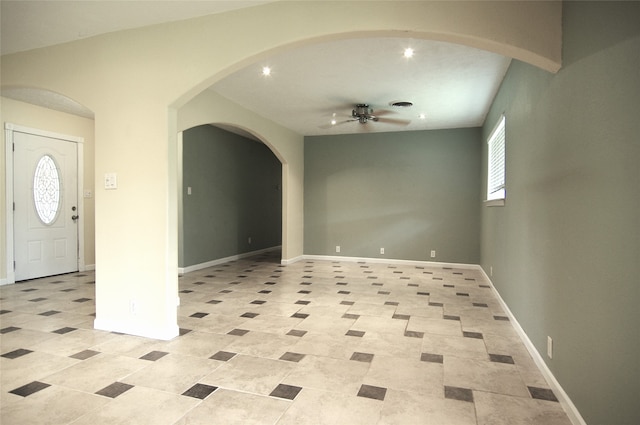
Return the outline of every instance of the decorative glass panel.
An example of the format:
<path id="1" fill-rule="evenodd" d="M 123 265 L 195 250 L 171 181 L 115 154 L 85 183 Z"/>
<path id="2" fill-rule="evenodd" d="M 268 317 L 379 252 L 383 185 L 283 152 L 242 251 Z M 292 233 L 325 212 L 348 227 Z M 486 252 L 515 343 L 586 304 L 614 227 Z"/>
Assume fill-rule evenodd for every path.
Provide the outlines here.
<path id="1" fill-rule="evenodd" d="M 60 206 L 60 190 L 61 184 L 58 169 L 52 157 L 48 155 L 44 155 L 38 162 L 35 170 L 33 190 L 34 202 L 37 213 L 41 221 L 45 224 L 50 224 L 54 222 L 59 212 Z"/>

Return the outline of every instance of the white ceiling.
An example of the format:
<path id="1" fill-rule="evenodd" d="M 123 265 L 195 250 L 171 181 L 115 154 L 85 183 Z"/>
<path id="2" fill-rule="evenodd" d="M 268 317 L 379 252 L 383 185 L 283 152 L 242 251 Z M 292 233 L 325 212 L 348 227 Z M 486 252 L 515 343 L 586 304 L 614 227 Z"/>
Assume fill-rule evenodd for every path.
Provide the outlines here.
<path id="1" fill-rule="evenodd" d="M 434 41 L 404 38 L 369 38 L 340 40 L 310 45 L 281 53 L 247 67 L 214 84 L 210 89 L 259 114 L 303 135 L 337 134 L 470 127 L 481 125 L 510 62 L 510 58 L 464 46 Z M 247 7 L 268 1 L 100 1 L 13 1 L 1 0 L 1 22 L 2 54 L 27 50 L 119 30 L 226 11 L 234 8 Z M 49 92 L 35 93 L 31 90 L 3 88 L 2 95 L 70 113 L 70 99 L 54 98 Z M 354 121 L 330 126 L 334 112 L 339 123 L 348 120 L 355 103 L 366 103 L 390 122 L 394 119 L 411 121 L 407 126 L 373 121 L 363 124 Z M 389 105 L 394 101 L 410 101 L 415 105 L 410 108 L 394 108 Z M 408 46 L 416 51 L 412 58 L 404 58 L 403 53 Z M 262 75 L 262 66 L 269 66 L 273 72 L 267 77 Z M 87 110 L 77 110 L 78 115 L 87 116 Z M 426 117 L 423 121 L 417 117 L 422 112 Z"/>

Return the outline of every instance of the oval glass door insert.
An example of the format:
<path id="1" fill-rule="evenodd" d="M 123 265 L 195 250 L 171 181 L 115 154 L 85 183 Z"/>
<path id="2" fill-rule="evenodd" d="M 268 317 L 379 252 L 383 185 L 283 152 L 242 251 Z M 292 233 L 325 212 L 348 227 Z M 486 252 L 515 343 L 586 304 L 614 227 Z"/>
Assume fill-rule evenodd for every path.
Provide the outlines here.
<path id="1" fill-rule="evenodd" d="M 54 160 L 50 155 L 45 155 L 40 158 L 35 169 L 33 189 L 33 197 L 35 206 L 38 216 L 43 223 L 48 225 L 54 222 L 58 215 L 61 204 L 60 202 L 61 194 L 60 192 L 61 184 L 59 172 Z"/>

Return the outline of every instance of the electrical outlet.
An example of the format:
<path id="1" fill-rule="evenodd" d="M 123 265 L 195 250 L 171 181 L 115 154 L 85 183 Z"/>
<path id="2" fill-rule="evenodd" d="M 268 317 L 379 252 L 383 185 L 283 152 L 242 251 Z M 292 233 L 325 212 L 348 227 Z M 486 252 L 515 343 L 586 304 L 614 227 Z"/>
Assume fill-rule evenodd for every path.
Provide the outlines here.
<path id="1" fill-rule="evenodd" d="M 494 267 L 490 266 L 490 277 L 494 276 L 493 275 L 493 268 Z"/>
<path id="2" fill-rule="evenodd" d="M 248 244 L 250 245 L 252 242 L 252 238 L 250 237 L 248 237 Z"/>
<path id="3" fill-rule="evenodd" d="M 342 252 L 341 251 L 341 247 L 340 246 L 336 246 L 335 248 L 335 252 L 338 253 Z"/>
<path id="4" fill-rule="evenodd" d="M 137 311 L 137 304 L 136 300 L 130 300 L 130 312 L 132 315 L 136 315 Z"/>
<path id="5" fill-rule="evenodd" d="M 436 256 L 436 250 L 431 250 L 430 255 L 431 258 L 435 258 Z"/>
<path id="6" fill-rule="evenodd" d="M 550 359 L 553 358 L 553 341 L 551 337 L 549 335 L 547 338 L 547 354 Z"/>
<path id="7" fill-rule="evenodd" d="M 380 254 L 384 254 L 385 252 L 384 248 L 380 248 Z"/>

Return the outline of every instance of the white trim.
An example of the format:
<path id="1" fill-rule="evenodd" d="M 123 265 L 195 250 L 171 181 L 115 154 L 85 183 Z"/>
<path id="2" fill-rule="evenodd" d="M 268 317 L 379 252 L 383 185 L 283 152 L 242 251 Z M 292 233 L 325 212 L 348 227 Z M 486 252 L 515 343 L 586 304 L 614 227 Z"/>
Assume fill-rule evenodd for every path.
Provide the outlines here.
<path id="1" fill-rule="evenodd" d="M 578 410 L 546 364 L 543 358 L 525 332 L 493 284 L 491 280 L 482 267 L 478 265 L 477 267 L 481 272 L 490 284 L 491 288 L 512 324 L 516 332 L 519 336 L 538 368 L 558 399 L 559 402 L 573 425 L 587 425 Z"/>
<path id="2" fill-rule="evenodd" d="M 316 255 L 302 255 L 290 260 L 282 260 L 282 264 L 292 264 L 299 261 L 304 260 L 333 261 L 354 262 L 376 263 L 385 264 L 409 265 L 433 267 L 444 267 L 462 269 L 477 269 L 479 266 L 475 264 L 436 262 L 424 261 L 381 258 L 361 257 L 334 256 Z"/>
<path id="3" fill-rule="evenodd" d="M 179 335 L 179 327 L 177 324 L 161 328 L 154 328 L 143 326 L 132 325 L 131 323 L 118 321 L 107 320 L 103 320 L 96 318 L 94 321 L 94 329 L 112 332 L 116 332 L 160 340 L 171 340 Z"/>
<path id="4" fill-rule="evenodd" d="M 78 241 L 78 253 L 77 260 L 78 272 L 86 269 L 84 262 L 85 258 L 84 250 L 85 246 L 84 235 L 84 199 L 83 195 L 84 189 L 84 137 L 73 136 L 17 125 L 10 123 L 5 123 L 5 190 L 6 208 L 5 212 L 6 222 L 6 275 L 5 284 L 15 283 L 15 277 L 14 262 L 15 258 L 14 247 L 14 235 L 13 202 L 14 197 L 13 188 L 14 133 L 18 132 L 77 143 L 77 208 L 80 218 L 77 235 Z"/>
<path id="5" fill-rule="evenodd" d="M 1 280 L 0 278 L 0 286 L 5 285 L 9 283 L 6 278 L 2 278 Z"/>
<path id="6" fill-rule="evenodd" d="M 95 268 L 95 264 L 89 264 L 84 266 L 83 270 L 79 270 L 83 272 L 88 271 L 95 271 L 96 267 Z"/>
<path id="7" fill-rule="evenodd" d="M 281 246 L 277 246 L 235 255 L 223 258 L 217 259 L 202 263 L 185 267 L 179 267 L 178 270 L 179 276 L 184 274 L 214 266 L 228 262 L 237 260 L 261 254 L 263 253 L 281 249 Z"/>
<path id="8" fill-rule="evenodd" d="M 484 206 L 488 207 L 492 207 L 505 206 L 505 198 L 499 198 L 495 199 L 488 199 L 483 201 Z"/>

